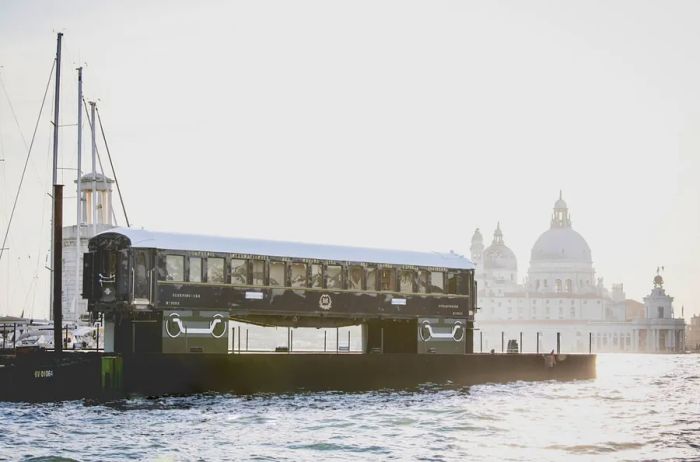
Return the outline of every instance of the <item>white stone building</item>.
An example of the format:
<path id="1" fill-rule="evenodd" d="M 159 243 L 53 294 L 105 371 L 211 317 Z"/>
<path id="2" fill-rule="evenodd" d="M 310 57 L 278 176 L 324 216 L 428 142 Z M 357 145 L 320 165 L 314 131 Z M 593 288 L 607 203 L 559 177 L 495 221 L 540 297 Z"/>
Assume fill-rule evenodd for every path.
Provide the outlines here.
<path id="1" fill-rule="evenodd" d="M 83 254 L 88 251 L 88 240 L 96 234 L 114 227 L 114 214 L 112 206 L 112 188 L 113 180 L 101 174 L 97 173 L 93 179 L 92 173 L 81 176 L 80 201 L 81 199 L 80 225 L 67 226 L 63 227 L 63 254 L 62 293 L 63 315 L 64 322 L 79 322 L 82 316 L 84 321 L 87 314 L 87 301 L 82 298 L 82 269 Z M 77 229 L 80 229 L 80 241 L 78 246 Z"/>
<path id="2" fill-rule="evenodd" d="M 555 203 L 550 226 L 533 245 L 527 277 L 519 284 L 517 260 L 514 253 L 506 246 L 500 224 L 497 225 L 491 245 L 485 249 L 480 229 L 476 230 L 472 238 L 471 257 L 477 266 L 478 296 L 479 309 L 476 314 L 475 351 L 506 350 L 509 340 L 516 340 L 524 352 L 547 352 L 557 349 L 557 341 L 561 352 L 651 352 L 682 351 L 684 343 L 684 320 L 674 317 L 672 298 L 665 294 L 662 277 L 657 274 L 651 294 L 644 298 L 644 310 L 639 302 L 626 299 L 622 284 L 613 284 L 611 292 L 605 288 L 602 278 L 596 279 L 591 250 L 584 238 L 573 229 L 567 205 L 561 196 Z"/>

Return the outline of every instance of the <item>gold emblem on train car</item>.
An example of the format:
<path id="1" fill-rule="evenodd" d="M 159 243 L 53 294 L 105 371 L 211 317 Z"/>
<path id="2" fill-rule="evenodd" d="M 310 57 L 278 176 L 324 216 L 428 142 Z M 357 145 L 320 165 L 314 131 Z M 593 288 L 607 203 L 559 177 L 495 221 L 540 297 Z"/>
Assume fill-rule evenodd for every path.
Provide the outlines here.
<path id="1" fill-rule="evenodd" d="M 332 305 L 332 299 L 330 295 L 328 294 L 322 294 L 319 299 L 319 306 L 321 310 L 327 311 L 331 309 Z"/>

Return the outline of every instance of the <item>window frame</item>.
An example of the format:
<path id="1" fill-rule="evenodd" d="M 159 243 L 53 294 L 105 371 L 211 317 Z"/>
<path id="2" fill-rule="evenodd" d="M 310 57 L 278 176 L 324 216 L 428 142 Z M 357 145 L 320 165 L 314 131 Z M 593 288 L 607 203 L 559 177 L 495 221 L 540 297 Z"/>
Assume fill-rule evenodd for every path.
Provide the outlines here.
<path id="1" fill-rule="evenodd" d="M 346 267 L 347 271 L 346 286 L 349 291 L 350 290 L 358 291 L 358 290 L 362 291 L 366 290 L 366 282 L 365 284 L 366 274 L 365 269 L 362 265 L 358 264 L 350 264 Z M 350 287 L 351 281 L 351 276 L 354 269 L 359 270 L 360 278 L 359 284 L 359 288 Z"/>
<path id="2" fill-rule="evenodd" d="M 203 282 L 203 258 L 199 256 L 187 256 L 187 282 L 199 283 Z M 199 260 L 199 280 L 192 280 L 192 260 L 194 259 Z"/>
<path id="3" fill-rule="evenodd" d="M 287 279 L 289 282 L 288 286 L 293 289 L 299 289 L 308 288 L 310 284 L 309 275 L 309 264 L 305 262 L 297 261 L 289 261 L 287 267 Z M 304 274 L 303 285 L 299 286 L 295 286 L 292 271 L 292 267 L 295 265 L 301 265 L 304 269 L 302 274 Z"/>
<path id="4" fill-rule="evenodd" d="M 392 267 L 378 267 L 378 286 L 377 291 L 382 292 L 396 292 L 397 286 L 397 273 L 396 268 Z M 390 286 L 387 290 L 383 288 L 383 271 L 389 271 L 391 275 L 390 282 Z"/>
<path id="5" fill-rule="evenodd" d="M 267 280 L 266 276 L 267 268 L 266 261 L 261 259 L 249 259 L 249 276 L 250 284 L 257 287 L 262 287 L 266 286 L 266 282 Z M 255 283 L 255 263 L 259 263 L 262 264 L 261 279 L 261 283 Z"/>
<path id="6" fill-rule="evenodd" d="M 323 266 L 323 287 L 327 289 L 341 290 L 345 288 L 343 278 L 343 265 L 338 263 L 339 264 L 333 263 L 325 263 Z M 339 287 L 329 287 L 328 284 L 329 279 L 328 270 L 331 267 L 339 269 Z"/>
<path id="7" fill-rule="evenodd" d="M 242 258 L 232 257 L 229 262 L 229 284 L 237 286 L 241 286 L 250 285 L 250 259 Z M 233 282 L 233 278 L 235 273 L 233 263 L 235 261 L 239 261 L 243 262 L 243 266 L 245 269 L 244 277 L 245 281 L 243 283 Z"/>
<path id="8" fill-rule="evenodd" d="M 204 271 L 206 275 L 206 283 L 211 284 L 225 284 L 226 278 L 226 259 L 223 257 L 214 256 L 210 256 L 203 260 L 205 261 L 204 266 Z M 212 260 L 216 260 L 221 261 L 221 280 L 216 282 L 211 281 L 210 274 L 210 267 L 211 269 L 210 262 Z"/>
<path id="9" fill-rule="evenodd" d="M 267 262 L 268 270 L 268 286 L 273 287 L 287 287 L 286 278 L 287 273 L 286 272 L 286 262 L 282 260 L 276 260 L 272 259 Z M 277 282 L 274 286 L 272 283 L 272 271 L 273 265 L 277 265 L 281 266 L 282 270 L 282 280 Z"/>
<path id="10" fill-rule="evenodd" d="M 180 282 L 185 282 L 185 255 L 179 254 L 165 254 L 165 281 Z M 181 279 L 170 279 L 170 273 L 168 269 L 168 258 L 171 257 L 180 259 L 182 264 L 181 269 Z"/>

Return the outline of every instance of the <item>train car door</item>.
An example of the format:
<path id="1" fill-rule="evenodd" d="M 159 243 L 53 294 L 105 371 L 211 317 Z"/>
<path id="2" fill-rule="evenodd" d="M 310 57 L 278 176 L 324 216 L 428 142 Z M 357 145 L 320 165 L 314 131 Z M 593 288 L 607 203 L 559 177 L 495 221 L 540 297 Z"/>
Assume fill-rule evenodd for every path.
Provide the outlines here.
<path id="1" fill-rule="evenodd" d="M 132 284 L 132 303 L 139 305 L 145 305 L 152 304 L 153 264 L 153 259 L 152 254 L 149 250 L 143 249 L 134 249 L 133 258 L 132 276 L 133 280 Z"/>

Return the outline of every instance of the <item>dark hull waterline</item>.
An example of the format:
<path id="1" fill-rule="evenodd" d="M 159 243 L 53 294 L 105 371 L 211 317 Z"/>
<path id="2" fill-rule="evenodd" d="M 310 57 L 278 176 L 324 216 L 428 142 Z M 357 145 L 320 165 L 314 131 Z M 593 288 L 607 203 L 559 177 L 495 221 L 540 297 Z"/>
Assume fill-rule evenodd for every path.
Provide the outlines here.
<path id="1" fill-rule="evenodd" d="M 400 389 L 416 387 L 426 383 L 449 386 L 463 386 L 493 382 L 590 379 L 595 377 L 595 355 L 561 355 L 515 354 L 420 355 L 412 354 L 217 354 L 144 354 L 119 356 L 91 353 L 72 353 L 56 354 L 41 352 L 2 357 L 0 371 L 0 401 L 54 401 L 74 399 L 113 399 L 136 395 L 157 396 L 169 394 L 189 394 L 205 392 L 224 392 L 241 394 L 310 391 L 358 391 L 393 388 Z M 110 366 L 115 361 L 121 362 L 119 367 Z"/>

